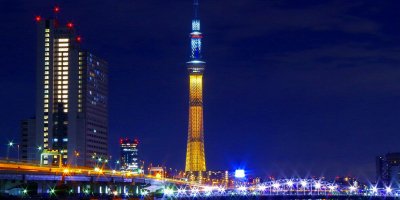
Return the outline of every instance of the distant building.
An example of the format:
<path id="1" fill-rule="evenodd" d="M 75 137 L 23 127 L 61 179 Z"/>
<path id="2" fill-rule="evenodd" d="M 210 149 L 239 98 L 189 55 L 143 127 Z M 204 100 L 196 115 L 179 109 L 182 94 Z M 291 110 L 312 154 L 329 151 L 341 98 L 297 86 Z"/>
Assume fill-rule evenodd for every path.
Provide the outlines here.
<path id="1" fill-rule="evenodd" d="M 28 160 L 39 160 L 39 153 L 32 150 L 32 146 L 45 152 L 58 152 L 56 158 L 52 156 L 44 156 L 43 164 L 57 164 L 61 158 L 62 164 L 93 166 L 92 154 L 103 157 L 108 156 L 108 114 L 107 110 L 108 100 L 108 67 L 105 61 L 80 48 L 81 38 L 76 32 L 72 23 L 63 24 L 57 19 L 44 19 L 36 16 L 37 26 L 36 101 L 36 121 L 23 121 L 23 126 L 27 127 L 22 132 L 22 152 L 22 156 Z M 34 128 L 34 132 L 29 128 Z"/>
<path id="2" fill-rule="evenodd" d="M 377 181 L 387 186 L 400 183 L 400 153 L 389 153 L 383 156 L 378 156 L 376 159 L 376 163 Z"/>
<path id="3" fill-rule="evenodd" d="M 35 118 L 29 118 L 31 119 L 22 120 L 20 126 L 21 139 L 20 154 L 20 159 L 23 161 L 31 161 L 29 162 L 35 161 L 37 156 L 39 153 L 40 149 L 38 149 L 35 143 L 35 125 L 36 123 Z"/>
<path id="4" fill-rule="evenodd" d="M 216 186 L 223 186 L 227 187 L 229 183 L 229 172 L 224 170 L 220 170 L 218 171 L 207 171 L 206 173 L 205 180 L 206 178 L 205 183 Z"/>
<path id="5" fill-rule="evenodd" d="M 140 173 L 139 163 L 138 154 L 138 149 L 139 141 L 136 139 L 132 140 L 127 138 L 125 139 L 120 139 L 121 157 L 121 169 L 123 170 L 137 172 L 135 173 Z"/>

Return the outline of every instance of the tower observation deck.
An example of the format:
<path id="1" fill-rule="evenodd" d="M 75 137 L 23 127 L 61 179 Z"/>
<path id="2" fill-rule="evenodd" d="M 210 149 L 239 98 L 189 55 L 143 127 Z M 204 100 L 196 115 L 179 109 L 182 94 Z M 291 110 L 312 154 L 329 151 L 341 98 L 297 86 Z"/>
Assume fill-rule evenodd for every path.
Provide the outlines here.
<path id="1" fill-rule="evenodd" d="M 192 32 L 190 33 L 191 45 L 191 51 L 190 60 L 187 64 L 189 75 L 189 114 L 188 133 L 185 172 L 201 172 L 206 171 L 206 167 L 204 145 L 203 111 L 203 75 L 205 67 L 205 63 L 202 59 L 201 49 L 203 36 L 200 30 L 199 7 L 199 0 L 194 0 L 194 18 L 192 21 Z"/>

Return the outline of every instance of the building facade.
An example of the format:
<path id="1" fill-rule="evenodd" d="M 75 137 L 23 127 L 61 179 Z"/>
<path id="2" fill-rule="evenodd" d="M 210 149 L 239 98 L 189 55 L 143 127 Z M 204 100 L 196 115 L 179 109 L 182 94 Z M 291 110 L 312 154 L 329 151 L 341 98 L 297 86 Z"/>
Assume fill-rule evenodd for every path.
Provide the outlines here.
<path id="1" fill-rule="evenodd" d="M 194 0 L 194 18 L 192 21 L 192 31 L 190 35 L 191 39 L 191 53 L 190 60 L 187 64 L 189 75 L 189 112 L 188 135 L 186 157 L 185 171 L 196 175 L 190 177 L 198 176 L 196 174 L 197 172 L 199 179 L 202 179 L 202 174 L 206 169 L 206 164 L 204 146 L 204 138 L 203 115 L 203 75 L 205 67 L 205 62 L 202 60 L 201 47 L 203 35 L 200 31 L 200 21 L 198 11 L 199 4 L 198 0 Z"/>
<path id="2" fill-rule="evenodd" d="M 122 170 L 131 171 L 137 173 L 139 173 L 139 168 L 138 149 L 139 141 L 136 139 L 132 140 L 127 138 L 125 139 L 120 139 L 121 158 L 121 168 Z"/>
<path id="3" fill-rule="evenodd" d="M 40 149 L 38 149 L 35 143 L 35 130 L 36 122 L 35 118 L 29 118 L 31 119 L 22 120 L 20 126 L 21 138 L 20 155 L 20 159 L 23 161 L 27 161 L 31 162 L 35 161 Z"/>
<path id="4" fill-rule="evenodd" d="M 376 163 L 377 181 L 385 186 L 396 185 L 400 183 L 400 153 L 387 153 L 386 155 L 382 156 L 378 156 L 376 159 Z"/>
<path id="5" fill-rule="evenodd" d="M 36 110 L 35 139 L 34 143 L 45 151 L 58 151 L 62 159 L 64 165 L 68 164 L 85 165 L 90 166 L 93 162 L 91 159 L 92 154 L 107 156 L 108 152 L 108 115 L 107 111 L 108 93 L 108 78 L 107 63 L 101 59 L 88 52 L 81 49 L 81 38 L 77 35 L 72 23 L 61 24 L 58 20 L 37 18 L 37 58 L 36 91 Z M 52 159 L 52 156 L 46 156 L 42 164 L 57 164 L 59 159 Z"/>

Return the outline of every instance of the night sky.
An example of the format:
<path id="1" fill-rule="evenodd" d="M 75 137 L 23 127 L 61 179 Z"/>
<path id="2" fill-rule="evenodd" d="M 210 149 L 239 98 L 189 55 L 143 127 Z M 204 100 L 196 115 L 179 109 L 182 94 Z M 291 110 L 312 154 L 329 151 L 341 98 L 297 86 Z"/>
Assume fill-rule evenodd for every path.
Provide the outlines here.
<path id="1" fill-rule="evenodd" d="M 393 151 L 400 151 L 400 12 L 400 3 L 396 0 L 342 0 L 338 1 L 320 0 L 201 0 L 202 31 L 204 35 L 204 59 L 207 63 L 204 79 L 204 96 L 205 144 L 208 169 L 217 170 L 244 167 L 252 174 L 264 177 L 268 175 L 282 176 L 307 175 L 325 176 L 352 175 L 362 178 L 372 178 L 375 174 L 375 156 Z M 0 136 L 4 144 L 0 154 L 5 156 L 7 140 L 19 141 L 19 120 L 34 116 L 36 35 L 35 15 L 52 16 L 51 8 L 57 3 L 62 8 L 58 18 L 74 22 L 83 39 L 83 46 L 109 62 L 109 115 L 109 144 L 113 158 L 119 154 L 118 141 L 120 137 L 134 137 L 140 140 L 140 157 L 150 163 L 161 164 L 180 169 L 184 169 L 187 133 L 188 107 L 188 77 L 185 63 L 189 60 L 189 36 L 192 14 L 191 0 L 109 0 L 61 1 L 1 0 L 0 61 Z"/>

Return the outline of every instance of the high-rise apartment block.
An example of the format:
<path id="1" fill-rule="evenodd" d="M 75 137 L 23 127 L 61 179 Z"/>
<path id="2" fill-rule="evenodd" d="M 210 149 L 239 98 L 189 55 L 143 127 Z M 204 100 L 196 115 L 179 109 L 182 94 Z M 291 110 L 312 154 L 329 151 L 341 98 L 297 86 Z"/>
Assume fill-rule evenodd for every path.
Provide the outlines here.
<path id="1" fill-rule="evenodd" d="M 93 165 L 92 155 L 103 156 L 108 156 L 108 114 L 107 110 L 108 94 L 108 69 L 106 62 L 93 54 L 81 49 L 81 37 L 76 32 L 72 23 L 61 24 L 58 19 L 43 19 L 37 16 L 37 45 L 36 88 L 36 111 L 35 130 L 30 132 L 34 137 L 28 137 L 29 143 L 44 151 L 56 151 L 62 158 L 62 164 Z M 42 164 L 57 164 L 58 160 L 51 156 L 45 156 Z M 27 160 L 39 159 L 38 154 L 27 154 Z"/>

